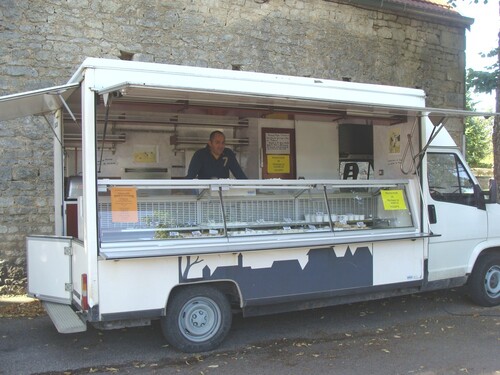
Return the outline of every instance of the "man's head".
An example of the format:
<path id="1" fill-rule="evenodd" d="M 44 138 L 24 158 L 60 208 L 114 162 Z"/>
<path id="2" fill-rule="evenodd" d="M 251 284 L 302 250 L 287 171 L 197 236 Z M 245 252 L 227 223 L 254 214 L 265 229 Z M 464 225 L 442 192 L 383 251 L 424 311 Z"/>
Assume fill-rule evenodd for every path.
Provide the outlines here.
<path id="1" fill-rule="evenodd" d="M 224 134 L 220 131 L 213 131 L 210 135 L 209 141 L 208 142 L 208 146 L 211 152 L 214 156 L 214 157 L 218 159 L 222 154 L 224 150 L 225 146 L 225 138 Z"/>

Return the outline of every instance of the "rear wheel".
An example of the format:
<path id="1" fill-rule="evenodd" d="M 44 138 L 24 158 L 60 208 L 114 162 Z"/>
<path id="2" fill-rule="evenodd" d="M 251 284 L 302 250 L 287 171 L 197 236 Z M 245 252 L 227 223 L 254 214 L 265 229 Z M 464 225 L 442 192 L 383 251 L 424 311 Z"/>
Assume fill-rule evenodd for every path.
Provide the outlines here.
<path id="1" fill-rule="evenodd" d="M 500 254 L 496 253 L 484 255 L 478 258 L 468 282 L 471 298 L 478 304 L 482 306 L 495 306 L 500 304 Z"/>
<path id="2" fill-rule="evenodd" d="M 231 325 L 232 317 L 230 303 L 224 294 L 218 289 L 208 286 L 190 286 L 179 289 L 172 297 L 167 306 L 166 316 L 162 318 L 161 323 L 163 333 L 168 342 L 173 346 L 182 351 L 187 352 L 199 352 L 212 350 L 218 347 L 224 339 L 229 331 Z"/>

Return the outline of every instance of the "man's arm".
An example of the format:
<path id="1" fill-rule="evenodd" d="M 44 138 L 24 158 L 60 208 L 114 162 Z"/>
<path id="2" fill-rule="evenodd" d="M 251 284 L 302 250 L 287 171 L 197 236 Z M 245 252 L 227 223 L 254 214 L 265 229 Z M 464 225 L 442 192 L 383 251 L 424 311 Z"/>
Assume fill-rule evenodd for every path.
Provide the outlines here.
<path id="1" fill-rule="evenodd" d="M 235 154 L 230 149 L 229 152 L 229 169 L 236 179 L 247 179 L 246 175 L 243 171 L 236 158 Z"/>
<path id="2" fill-rule="evenodd" d="M 186 178 L 189 179 L 196 179 L 202 167 L 202 162 L 199 150 L 194 153 L 189 165 L 187 174 Z"/>

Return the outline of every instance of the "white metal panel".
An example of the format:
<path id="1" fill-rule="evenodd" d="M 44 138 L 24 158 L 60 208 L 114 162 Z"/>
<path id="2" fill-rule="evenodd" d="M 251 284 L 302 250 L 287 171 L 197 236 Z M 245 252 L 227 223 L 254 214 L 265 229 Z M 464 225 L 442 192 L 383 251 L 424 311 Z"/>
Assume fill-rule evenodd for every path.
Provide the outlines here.
<path id="1" fill-rule="evenodd" d="M 81 71 L 87 66 L 96 69 L 96 84 L 94 88 L 100 93 L 116 91 L 118 86 L 122 85 L 142 87 L 151 86 L 182 90 L 191 90 L 206 91 L 215 94 L 219 93 L 255 95 L 262 97 L 274 96 L 280 98 L 307 100 L 323 100 L 331 102 L 333 98 L 339 98 L 344 102 L 357 102 L 372 105 L 410 106 L 423 107 L 425 102 L 425 94 L 423 90 L 391 86 L 347 82 L 324 79 L 239 71 L 140 62 L 98 59 L 88 59 L 82 64 Z M 264 104 L 269 104 L 268 97 Z"/>
<path id="2" fill-rule="evenodd" d="M 338 168 L 339 164 L 338 141 L 338 127 L 331 123 L 306 121 L 296 121 L 296 142 L 297 164 L 297 176 L 304 177 L 308 179 L 322 178 L 333 179 L 339 178 L 339 173 Z"/>
<path id="3" fill-rule="evenodd" d="M 170 258 L 141 259 L 114 261 L 99 261 L 99 277 L 100 287 L 99 314 L 119 313 L 146 310 L 156 310 L 165 308 L 169 292 L 173 286 L 179 283 L 178 262 L 178 257 L 168 257 Z"/>
<path id="4" fill-rule="evenodd" d="M 426 140 L 429 141 L 429 138 L 433 131 L 437 134 L 433 139 L 430 146 L 437 147 L 458 147 L 454 141 L 451 136 L 448 132 L 445 127 L 440 128 L 438 133 L 437 131 L 438 129 L 434 127 L 433 123 L 430 120 L 425 122 L 426 132 Z"/>
<path id="5" fill-rule="evenodd" d="M 435 206 L 437 217 L 437 223 L 431 225 L 432 231 L 440 236 L 432 238 L 429 248 L 429 281 L 434 280 L 455 277 L 465 276 L 470 256 L 473 250 L 477 245 L 486 240 L 487 236 L 487 212 L 476 208 L 476 207 L 445 202 L 433 201 L 429 198 L 429 202 Z"/>
<path id="6" fill-rule="evenodd" d="M 79 204 L 79 222 L 81 213 L 82 224 L 83 222 L 82 238 L 87 249 L 98 249 L 97 224 L 96 220 L 97 216 L 96 198 L 97 194 L 96 181 L 97 172 L 96 131 L 96 123 L 95 125 L 96 113 L 95 96 L 92 88 L 95 84 L 95 71 L 92 69 L 88 69 L 85 73 L 85 79 L 82 83 L 82 159 L 83 190 L 82 205 Z M 88 302 L 91 307 L 99 303 L 99 293 L 97 267 L 97 251 L 87 251 L 88 263 L 88 270 L 87 274 L 88 286 Z M 79 228 L 79 237 L 81 236 Z"/>
<path id="7" fill-rule="evenodd" d="M 82 274 L 88 274 L 89 264 L 88 265 L 89 259 L 87 249 L 81 241 L 77 240 L 73 240 L 72 243 L 72 281 L 74 294 L 72 297 L 74 302 L 75 302 L 81 306 L 82 302 L 83 289 L 82 280 Z M 91 306 L 93 306 L 94 302 L 93 300 Z"/>
<path id="8" fill-rule="evenodd" d="M 420 280 L 423 279 L 424 247 L 424 242 L 427 239 L 417 239 L 414 241 L 395 241 L 377 242 L 373 243 L 373 285 L 382 285 Z"/>
<path id="9" fill-rule="evenodd" d="M 28 294 L 42 300 L 70 304 L 72 290 L 66 290 L 66 284 L 71 282 L 71 256 L 64 253 L 66 248 L 71 247 L 72 237 L 42 236 L 29 236 L 27 239 L 27 257 L 28 279 Z"/>

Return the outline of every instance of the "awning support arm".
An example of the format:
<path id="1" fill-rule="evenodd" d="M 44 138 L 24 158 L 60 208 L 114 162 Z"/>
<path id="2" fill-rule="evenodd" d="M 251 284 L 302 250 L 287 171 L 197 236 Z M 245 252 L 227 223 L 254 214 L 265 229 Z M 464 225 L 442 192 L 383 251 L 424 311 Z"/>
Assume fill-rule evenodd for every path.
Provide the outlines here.
<path id="1" fill-rule="evenodd" d="M 400 169 L 403 174 L 409 174 L 412 170 L 411 166 L 409 170 L 405 170 L 403 164 L 409 150 L 412 158 L 412 166 L 416 172 L 421 162 L 426 151 L 429 147 L 432 142 L 443 128 L 448 119 L 449 118 L 445 117 L 438 122 L 433 128 L 428 140 L 419 152 L 415 155 L 413 150 L 412 139 L 414 131 L 416 127 L 417 120 L 416 119 L 411 132 L 408 135 L 408 142 L 404 151 L 400 166 Z"/>
<path id="2" fill-rule="evenodd" d="M 64 147 L 61 140 L 58 136 L 54 129 L 49 120 L 46 116 L 46 114 L 43 114 L 43 118 L 44 118 L 48 126 L 52 132 L 54 136 L 57 140 L 61 146 L 62 147 Z"/>
<path id="3" fill-rule="evenodd" d="M 109 109 L 111 104 L 112 98 L 109 94 L 104 94 L 104 101 L 106 104 L 106 109 L 104 123 L 103 137 L 102 142 L 100 156 L 98 171 L 99 174 L 101 171 L 102 162 L 104 149 L 104 145 L 106 140 L 106 136 L 109 117 Z"/>
<path id="4" fill-rule="evenodd" d="M 69 107 L 65 100 L 61 94 L 62 93 L 57 93 L 57 94 L 59 98 L 63 104 L 65 108 L 70 115 L 73 120 L 77 125 L 81 130 L 81 126 L 78 122 L 75 116 Z"/>

